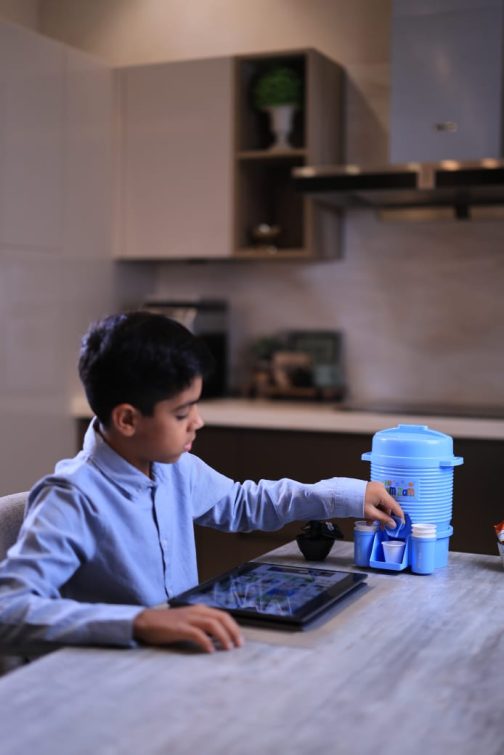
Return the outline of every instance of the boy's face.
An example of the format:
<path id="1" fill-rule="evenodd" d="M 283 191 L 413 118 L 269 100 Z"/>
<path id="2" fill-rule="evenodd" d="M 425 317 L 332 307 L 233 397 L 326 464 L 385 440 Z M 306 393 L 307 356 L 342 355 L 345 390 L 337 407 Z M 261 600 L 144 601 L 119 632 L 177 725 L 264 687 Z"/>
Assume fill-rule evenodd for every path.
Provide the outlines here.
<path id="1" fill-rule="evenodd" d="M 185 451 L 190 451 L 197 432 L 204 424 L 197 406 L 202 391 L 202 377 L 195 377 L 189 387 L 172 398 L 160 401 L 155 405 L 153 415 L 148 417 L 138 412 L 135 418 L 135 430 L 128 443 L 129 447 L 128 452 L 130 462 L 146 473 L 153 461 L 164 463 L 175 463 Z"/>

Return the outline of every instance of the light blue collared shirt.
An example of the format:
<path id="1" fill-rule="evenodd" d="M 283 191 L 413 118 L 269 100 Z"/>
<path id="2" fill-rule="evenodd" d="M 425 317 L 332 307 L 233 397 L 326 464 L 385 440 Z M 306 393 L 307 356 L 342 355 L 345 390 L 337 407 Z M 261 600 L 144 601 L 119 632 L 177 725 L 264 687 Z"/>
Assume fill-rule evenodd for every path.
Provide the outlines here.
<path id="1" fill-rule="evenodd" d="M 303 484 L 289 480 L 238 483 L 222 475 L 188 452 L 173 464 L 153 463 L 151 480 L 114 451 L 90 423 L 82 450 L 75 458 L 58 462 L 54 474 L 39 481 L 30 492 L 26 515 L 18 540 L 0 566 L 0 644 L 21 647 L 78 644 L 134 645 L 132 622 L 142 608 L 154 606 L 195 585 L 198 581 L 193 522 L 226 531 L 274 530 L 291 521 L 353 516 L 362 517 L 366 481 L 338 477 L 312 484 Z"/>

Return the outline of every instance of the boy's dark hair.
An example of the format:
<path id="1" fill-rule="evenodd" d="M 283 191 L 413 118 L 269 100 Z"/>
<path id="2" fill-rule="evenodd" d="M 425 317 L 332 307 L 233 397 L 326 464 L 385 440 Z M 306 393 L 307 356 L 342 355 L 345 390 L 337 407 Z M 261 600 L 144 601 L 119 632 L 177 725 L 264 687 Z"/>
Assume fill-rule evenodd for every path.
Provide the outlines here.
<path id="1" fill-rule="evenodd" d="M 82 339 L 79 362 L 79 373 L 89 404 L 101 423 L 108 425 L 114 407 L 122 403 L 129 403 L 147 416 L 152 416 L 155 404 L 160 401 L 171 398 L 188 387 L 196 376 L 206 377 L 213 365 L 213 360 L 205 344 L 182 325 L 166 316 L 145 311 L 136 311 L 112 315 L 92 324 Z"/>

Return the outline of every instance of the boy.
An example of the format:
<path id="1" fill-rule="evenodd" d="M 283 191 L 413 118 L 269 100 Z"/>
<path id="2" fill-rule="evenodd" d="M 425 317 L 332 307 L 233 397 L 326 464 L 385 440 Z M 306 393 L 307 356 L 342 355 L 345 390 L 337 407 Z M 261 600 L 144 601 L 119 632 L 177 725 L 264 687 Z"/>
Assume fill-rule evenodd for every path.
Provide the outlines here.
<path id="1" fill-rule="evenodd" d="M 54 474 L 42 479 L 32 489 L 19 538 L 0 567 L 0 643 L 17 647 L 49 647 L 64 644 L 101 644 L 131 646 L 138 642 L 159 645 L 188 640 L 210 653 L 217 647 L 228 649 L 242 644 L 242 635 L 234 619 L 226 613 L 206 606 L 163 609 L 153 608 L 198 582 L 192 521 L 224 530 L 276 529 L 293 520 L 356 516 L 390 523 L 391 512 L 402 516 L 402 510 L 381 484 L 338 477 L 311 485 L 287 480 L 237 483 L 212 469 L 189 451 L 199 429 L 204 425 L 197 406 L 210 361 L 202 343 L 181 325 L 163 316 L 143 311 L 110 316 L 90 327 L 82 342 L 78 371 L 95 416 L 87 431 L 82 450 L 75 458 L 58 462 Z"/>

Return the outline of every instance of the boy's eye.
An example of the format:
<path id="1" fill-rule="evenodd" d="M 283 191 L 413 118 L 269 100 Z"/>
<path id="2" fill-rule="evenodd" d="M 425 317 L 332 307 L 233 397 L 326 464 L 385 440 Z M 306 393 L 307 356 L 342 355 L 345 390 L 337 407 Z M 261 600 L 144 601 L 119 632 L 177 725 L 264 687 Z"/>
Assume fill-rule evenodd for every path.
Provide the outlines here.
<path id="1" fill-rule="evenodd" d="M 175 415 L 176 419 L 180 421 L 187 419 L 189 415 L 188 413 L 183 413 L 185 414 L 179 414 Z"/>

